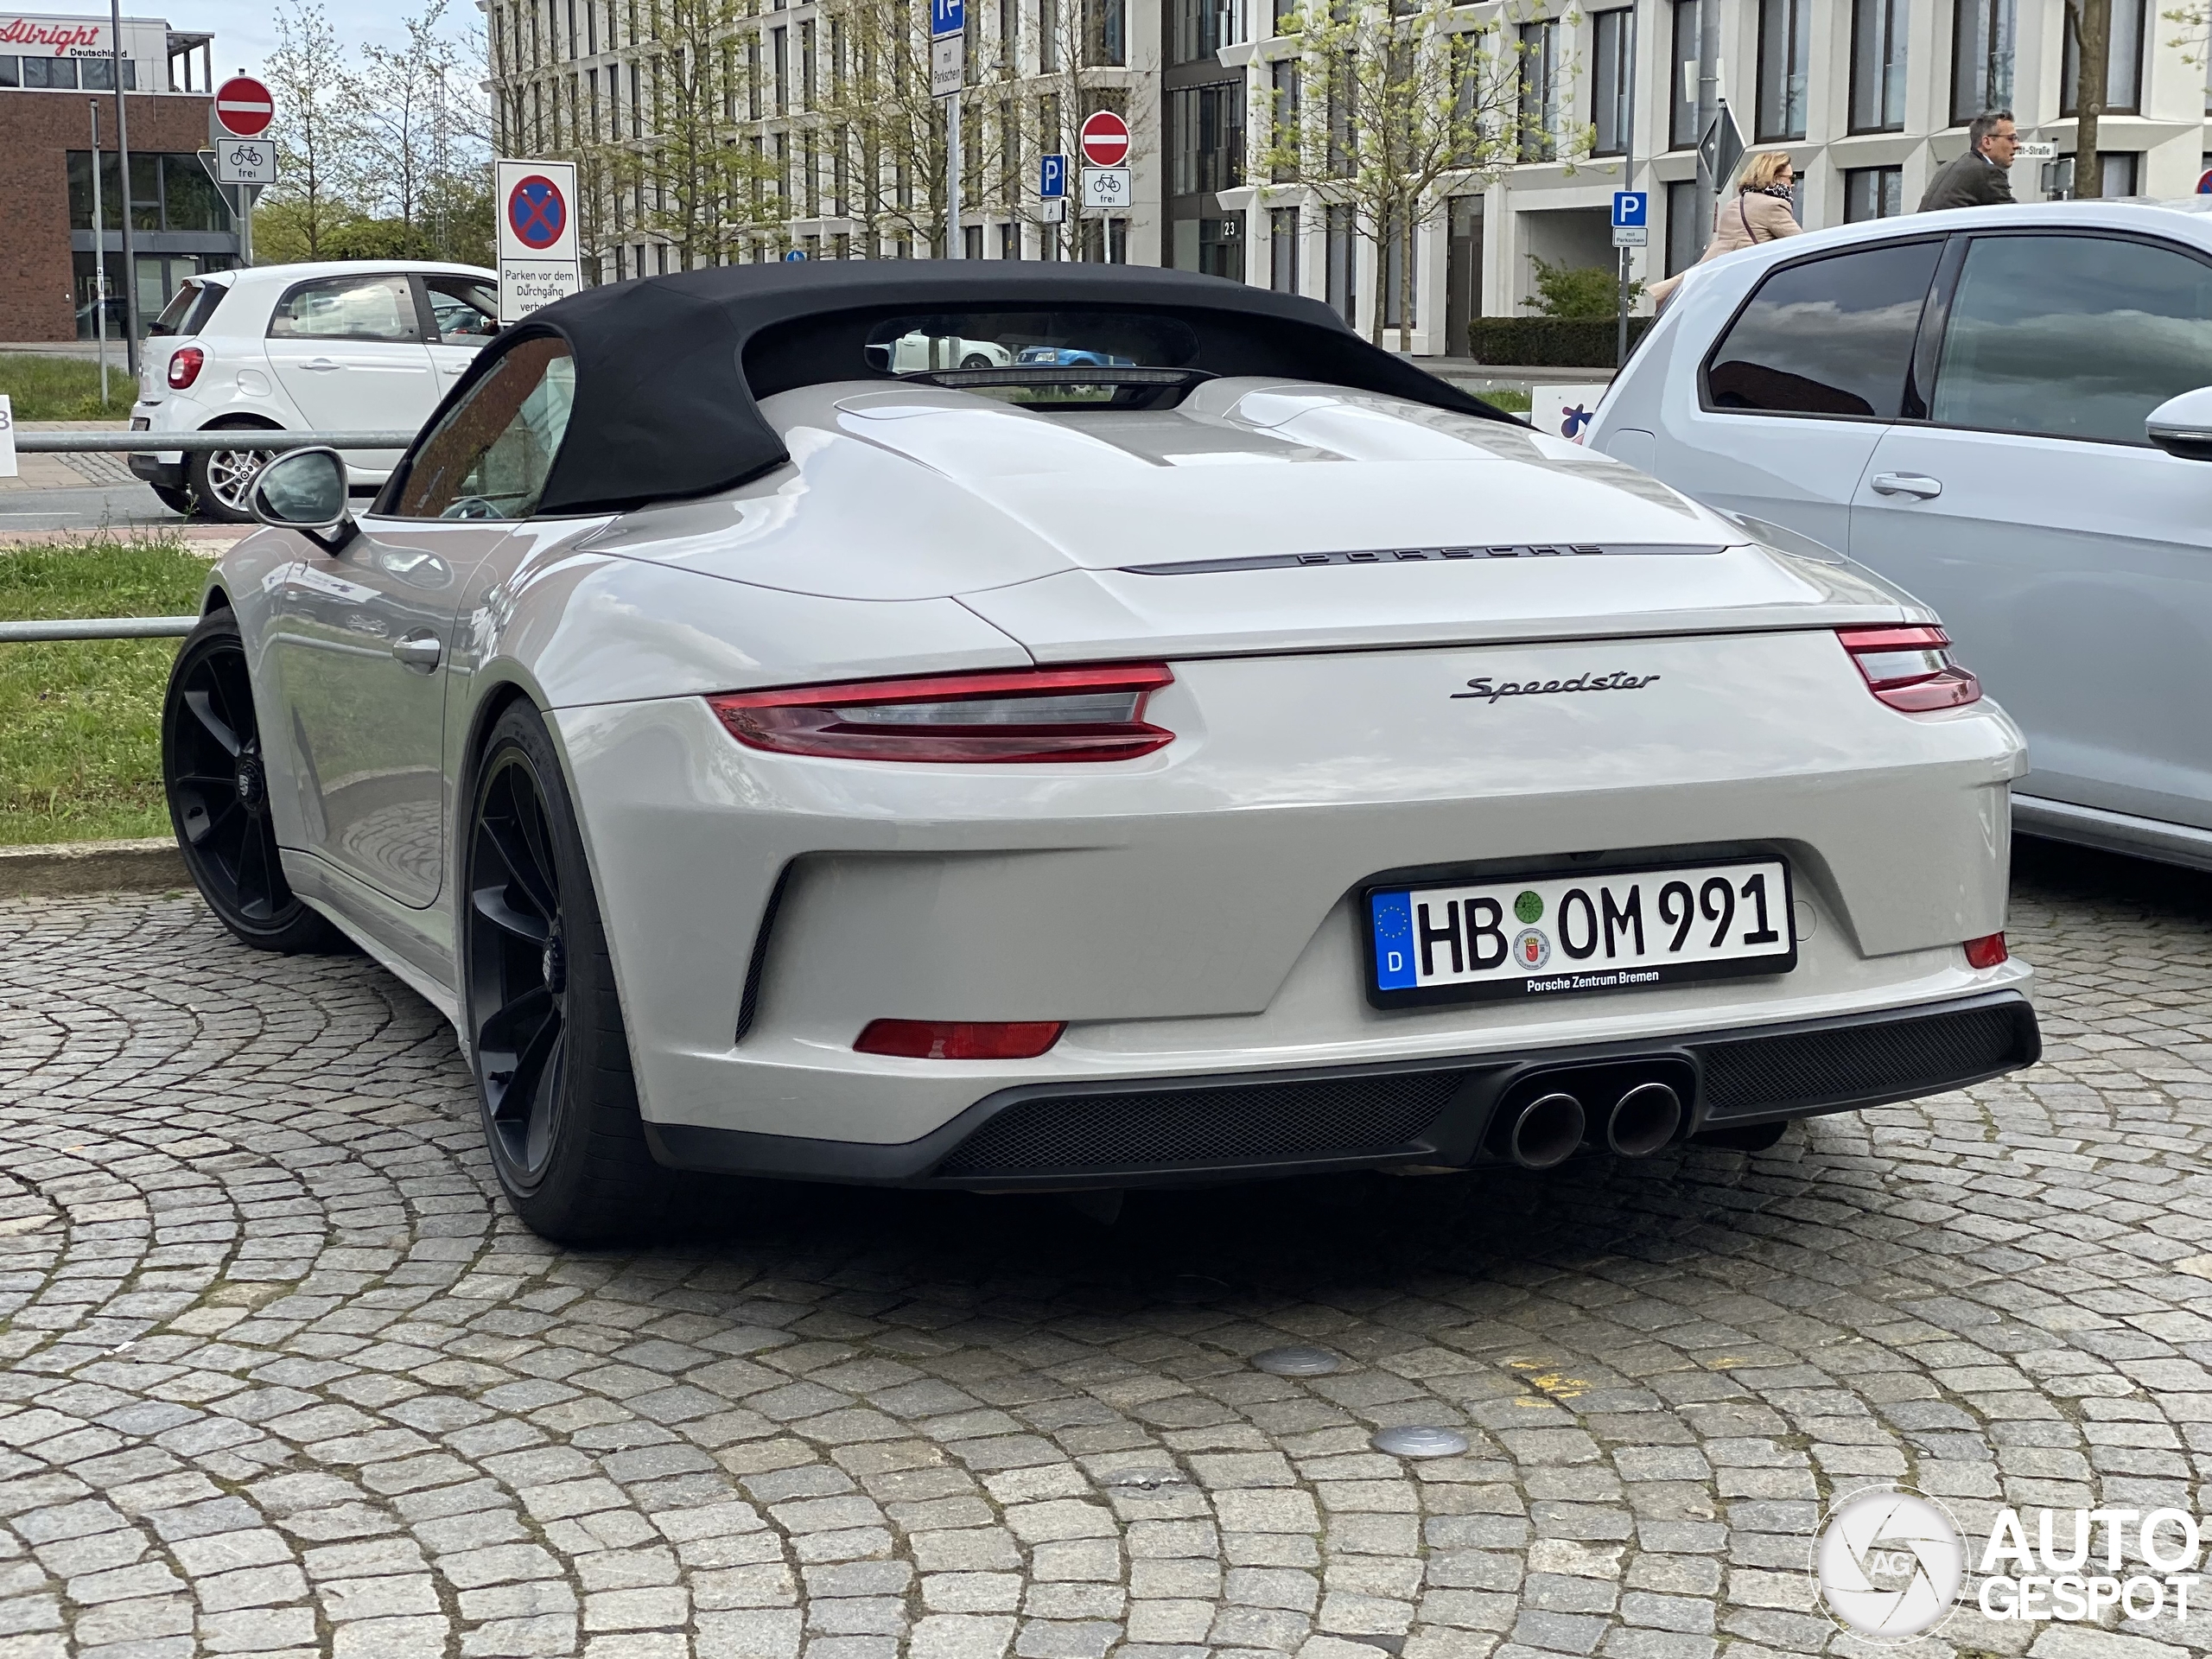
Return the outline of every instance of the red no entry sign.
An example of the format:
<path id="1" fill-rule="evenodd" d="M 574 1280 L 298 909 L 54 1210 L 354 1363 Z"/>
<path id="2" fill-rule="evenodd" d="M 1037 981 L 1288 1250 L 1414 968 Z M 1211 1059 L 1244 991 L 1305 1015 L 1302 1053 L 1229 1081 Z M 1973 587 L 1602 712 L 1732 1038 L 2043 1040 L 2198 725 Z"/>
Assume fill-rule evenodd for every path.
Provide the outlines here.
<path id="1" fill-rule="evenodd" d="M 549 248 L 559 240 L 566 226 L 568 208 L 559 187 L 544 175 L 533 174 L 518 181 L 510 192 L 506 208 L 509 223 L 518 238 L 527 247 L 539 251 Z"/>
<path id="2" fill-rule="evenodd" d="M 241 75 L 226 79 L 215 94 L 215 116 L 225 130 L 238 137 L 261 137 L 272 124 L 274 110 L 272 95 L 266 85 L 255 78 Z"/>
<path id="3" fill-rule="evenodd" d="M 1099 168 L 1112 168 L 1122 166 L 1127 161 L 1130 143 L 1128 128 L 1122 117 L 1109 111 L 1099 111 L 1088 116 L 1080 130 L 1080 147 L 1086 164 Z"/>

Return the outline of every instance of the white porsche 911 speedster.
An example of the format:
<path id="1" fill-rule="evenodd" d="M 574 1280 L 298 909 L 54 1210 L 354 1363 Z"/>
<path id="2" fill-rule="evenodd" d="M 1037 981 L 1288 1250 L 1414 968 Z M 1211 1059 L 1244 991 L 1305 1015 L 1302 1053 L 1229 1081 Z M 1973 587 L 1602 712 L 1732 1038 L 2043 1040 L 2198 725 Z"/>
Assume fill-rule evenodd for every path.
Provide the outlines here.
<path id="1" fill-rule="evenodd" d="M 728 267 L 596 288 L 548 307 L 490 342 L 358 521 L 333 451 L 296 450 L 261 475 L 257 532 L 219 560 L 175 667 L 163 725 L 166 783 L 183 855 L 208 905 L 241 940 L 276 950 L 355 942 L 452 1018 L 474 1073 L 497 1175 L 527 1224 L 556 1239 L 603 1239 L 648 1223 L 675 1170 L 991 1191 L 1103 1189 L 1332 1170 L 1648 1155 L 1688 1137 L 1756 1148 L 1793 1118 L 1923 1096 L 2003 1074 L 2037 1057 L 2028 970 L 2005 950 L 2009 782 L 2024 769 L 2019 733 L 1949 656 L 1936 617 L 1878 579 L 1784 531 L 1713 514 L 1632 469 L 1519 423 L 1358 338 L 1319 303 L 1176 271 L 1097 266 L 861 262 Z M 901 370 L 915 337 L 998 346 L 989 366 Z"/>

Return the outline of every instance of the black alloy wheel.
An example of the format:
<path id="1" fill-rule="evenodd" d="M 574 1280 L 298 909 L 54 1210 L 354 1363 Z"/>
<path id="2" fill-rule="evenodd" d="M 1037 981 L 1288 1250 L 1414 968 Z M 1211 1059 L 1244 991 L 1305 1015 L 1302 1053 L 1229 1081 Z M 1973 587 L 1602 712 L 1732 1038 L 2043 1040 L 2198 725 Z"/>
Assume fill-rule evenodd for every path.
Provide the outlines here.
<path id="1" fill-rule="evenodd" d="M 202 619 L 181 649 L 173 666 L 163 708 L 162 746 L 165 792 L 183 861 L 205 901 L 232 933 L 255 948 L 289 953 L 345 949 L 345 940 L 327 921 L 293 893 L 285 879 L 270 809 L 269 779 L 243 641 L 232 612 L 219 608 Z"/>
<path id="2" fill-rule="evenodd" d="M 495 721 L 476 772 L 464 846 L 462 928 L 465 1015 L 489 1152 L 502 1187 L 524 1222 L 543 1236 L 567 1243 L 598 1243 L 644 1231 L 664 1204 L 671 1182 L 645 1146 L 612 966 L 571 804 L 551 741 L 534 708 L 518 702 Z"/>

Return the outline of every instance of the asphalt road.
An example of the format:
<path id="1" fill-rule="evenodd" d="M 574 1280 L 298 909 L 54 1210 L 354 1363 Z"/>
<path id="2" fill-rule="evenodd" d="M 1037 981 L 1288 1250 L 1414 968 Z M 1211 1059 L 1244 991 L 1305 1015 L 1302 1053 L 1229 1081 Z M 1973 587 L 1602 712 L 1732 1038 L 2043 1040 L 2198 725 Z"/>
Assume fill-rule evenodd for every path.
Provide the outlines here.
<path id="1" fill-rule="evenodd" d="M 0 493 L 0 536 L 13 532 L 114 528 L 176 529 L 189 522 L 162 504 L 145 484 L 134 483 L 54 488 L 13 489 Z"/>

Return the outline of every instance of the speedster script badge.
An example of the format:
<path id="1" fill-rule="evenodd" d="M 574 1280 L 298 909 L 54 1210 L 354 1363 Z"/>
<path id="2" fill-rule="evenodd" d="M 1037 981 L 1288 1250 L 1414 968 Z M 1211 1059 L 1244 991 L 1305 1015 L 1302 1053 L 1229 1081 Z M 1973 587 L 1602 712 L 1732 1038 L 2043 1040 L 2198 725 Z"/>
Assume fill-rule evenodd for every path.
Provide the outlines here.
<path id="1" fill-rule="evenodd" d="M 1568 679 L 1495 682 L 1491 677 L 1481 677 L 1467 681 L 1468 690 L 1452 695 L 1453 700 L 1478 699 L 1493 703 L 1503 697 L 1595 691 L 1641 690 L 1660 679 L 1657 674 L 1640 676 L 1623 671 L 1605 675 L 1579 674 Z"/>

